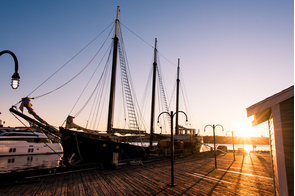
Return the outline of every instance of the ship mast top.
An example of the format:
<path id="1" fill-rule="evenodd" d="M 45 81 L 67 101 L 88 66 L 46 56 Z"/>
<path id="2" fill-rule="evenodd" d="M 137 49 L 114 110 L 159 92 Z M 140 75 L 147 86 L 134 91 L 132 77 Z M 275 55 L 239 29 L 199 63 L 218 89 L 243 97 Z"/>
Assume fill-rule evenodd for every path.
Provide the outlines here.
<path id="1" fill-rule="evenodd" d="M 120 8 L 121 7 L 117 6 L 117 12 L 116 25 L 115 33 L 115 37 L 118 37 L 119 27 L 119 16 Z"/>

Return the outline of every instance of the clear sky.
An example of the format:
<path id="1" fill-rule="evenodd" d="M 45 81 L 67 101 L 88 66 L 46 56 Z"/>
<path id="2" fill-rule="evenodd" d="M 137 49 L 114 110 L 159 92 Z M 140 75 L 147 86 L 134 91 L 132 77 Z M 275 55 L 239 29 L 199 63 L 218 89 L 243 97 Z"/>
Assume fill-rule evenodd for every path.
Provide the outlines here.
<path id="1" fill-rule="evenodd" d="M 153 48 L 149 45 L 154 45 L 154 39 L 158 38 L 158 49 L 161 53 L 160 60 L 168 99 L 172 95 L 175 82 L 177 60 L 180 58 L 181 84 L 185 86 L 187 98 L 186 102 L 191 110 L 187 112 L 191 126 L 201 130 L 201 135 L 212 135 L 212 129 L 203 130 L 207 124 L 221 124 L 226 130 L 246 131 L 244 135 L 259 136 L 268 136 L 267 124 L 251 129 L 251 119 L 247 119 L 246 108 L 294 84 L 294 1 L 252 0 L 247 1 L 225 0 L 202 1 L 198 0 L 175 1 L 161 0 L 137 1 L 133 0 L 125 1 L 114 0 L 110 1 L 59 1 L 15 0 L 1 2 L 0 11 L 0 50 L 10 50 L 16 54 L 19 63 L 20 87 L 16 90 L 11 89 L 10 80 L 14 70 L 13 58 L 7 54 L 0 56 L 0 90 L 1 94 L 0 103 L 0 119 L 6 122 L 5 126 L 21 126 L 20 122 L 8 111 L 11 106 L 30 93 L 40 84 L 70 59 L 88 43 L 115 20 L 117 6 L 120 6 L 120 21 L 149 44 L 145 43 L 125 28 L 122 28 L 129 64 L 138 99 L 141 101 L 153 58 Z M 62 124 L 82 90 L 82 81 L 86 81 L 88 77 L 82 75 L 74 85 L 60 90 L 50 95 L 32 101 L 34 109 L 43 118 L 51 124 L 58 126 Z M 34 92 L 33 97 L 49 91 L 57 87 L 70 78 L 81 68 L 74 67 L 80 64 L 84 66 L 89 60 L 80 59 L 78 63 L 46 85 Z M 217 128 L 216 135 L 226 135 Z M 88 54 L 94 56 L 96 50 Z"/>

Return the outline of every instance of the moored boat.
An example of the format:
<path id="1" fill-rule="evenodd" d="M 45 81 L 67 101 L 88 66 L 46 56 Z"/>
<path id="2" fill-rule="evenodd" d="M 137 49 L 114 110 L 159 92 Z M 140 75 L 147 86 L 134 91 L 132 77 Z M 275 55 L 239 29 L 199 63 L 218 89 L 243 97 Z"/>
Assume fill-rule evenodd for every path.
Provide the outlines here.
<path id="1" fill-rule="evenodd" d="M 2 127 L 0 137 L 0 156 L 24 155 L 50 154 L 58 154 L 63 153 L 63 149 L 61 144 L 53 137 L 48 136 L 36 128 L 32 128 L 18 127 L 14 128 L 8 127 Z"/>
<path id="2" fill-rule="evenodd" d="M 197 133 L 196 135 L 195 129 L 189 129 L 182 126 L 179 126 L 179 134 L 174 136 L 174 153 L 177 155 L 187 155 L 194 154 L 200 152 L 202 145 L 201 137 L 199 137 Z M 167 156 L 167 155 L 171 153 L 170 145 L 171 141 L 171 137 L 167 134 L 167 138 L 159 141 L 159 146 L 158 144 L 161 153 Z"/>

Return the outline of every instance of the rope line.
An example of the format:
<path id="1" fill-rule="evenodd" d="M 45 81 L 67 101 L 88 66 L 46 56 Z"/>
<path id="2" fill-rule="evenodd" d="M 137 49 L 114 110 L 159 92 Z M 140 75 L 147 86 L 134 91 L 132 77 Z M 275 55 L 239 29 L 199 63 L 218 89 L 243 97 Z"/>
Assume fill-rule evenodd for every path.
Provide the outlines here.
<path id="1" fill-rule="evenodd" d="M 63 68 L 77 56 L 85 49 L 91 44 L 103 33 L 113 24 L 113 22 L 98 35 L 83 48 L 75 55 L 60 68 L 56 71 L 48 78 L 43 82 L 36 88 L 26 97 L 28 97 L 34 92 L 38 89 L 50 79 Z M 39 98 L 43 96 L 47 95 L 61 88 L 74 79 L 76 76 L 75 77 L 63 85 L 54 90 L 39 96 L 32 98 L 33 99 Z"/>
<path id="2" fill-rule="evenodd" d="M 91 95 L 84 105 L 83 106 L 77 113 L 75 116 L 76 117 L 80 114 L 89 102 L 94 94 L 96 90 L 98 87 L 98 86 L 102 79 L 102 75 L 103 76 L 106 69 L 106 67 L 105 67 L 103 72 L 96 86 Z M 94 75 L 94 74 L 97 70 L 98 66 L 95 71 L 92 75 L 86 86 L 81 94 L 78 99 L 76 103 L 78 102 L 78 101 L 81 97 L 86 88 L 90 82 L 90 81 Z M 105 53 L 104 57 L 106 55 Z"/>
<path id="3" fill-rule="evenodd" d="M 71 111 L 69 112 L 71 113 L 75 107 L 77 103 L 80 99 L 82 95 L 86 89 L 92 79 L 98 68 L 104 58 L 106 54 L 106 52 L 98 65 L 90 78 L 87 83 L 80 95 L 73 107 Z M 95 55 L 91 60 L 82 71 L 81 71 L 73 78 L 72 79 L 72 80 L 82 72 L 85 68 L 89 66 L 90 62 L 91 63 L 101 50 L 103 46 L 104 46 L 110 35 L 111 31 L 110 32 L 108 36 L 101 47 Z M 96 86 L 95 90 L 97 88 Z"/>
<path id="4" fill-rule="evenodd" d="M 150 44 L 134 32 L 123 24 L 121 21 L 120 24 L 121 24 L 128 30 L 141 40 L 149 46 L 154 49 L 156 48 Z M 173 63 L 169 60 L 162 54 L 157 50 L 158 54 L 159 54 L 166 60 L 171 64 L 176 67 L 177 67 L 177 65 Z"/>

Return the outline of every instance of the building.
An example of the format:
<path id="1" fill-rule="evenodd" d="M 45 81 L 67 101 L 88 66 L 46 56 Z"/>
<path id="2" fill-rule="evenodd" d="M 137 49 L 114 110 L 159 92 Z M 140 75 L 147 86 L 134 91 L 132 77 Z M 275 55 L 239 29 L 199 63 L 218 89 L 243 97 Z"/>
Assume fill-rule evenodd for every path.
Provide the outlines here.
<path id="1" fill-rule="evenodd" d="M 271 147 L 272 164 L 273 170 L 274 186 L 276 195 L 294 195 L 294 85 L 253 105 L 247 108 L 247 117 L 254 116 L 254 121 L 252 122 L 252 126 L 255 126 L 264 122 L 268 121 L 270 143 Z"/>

